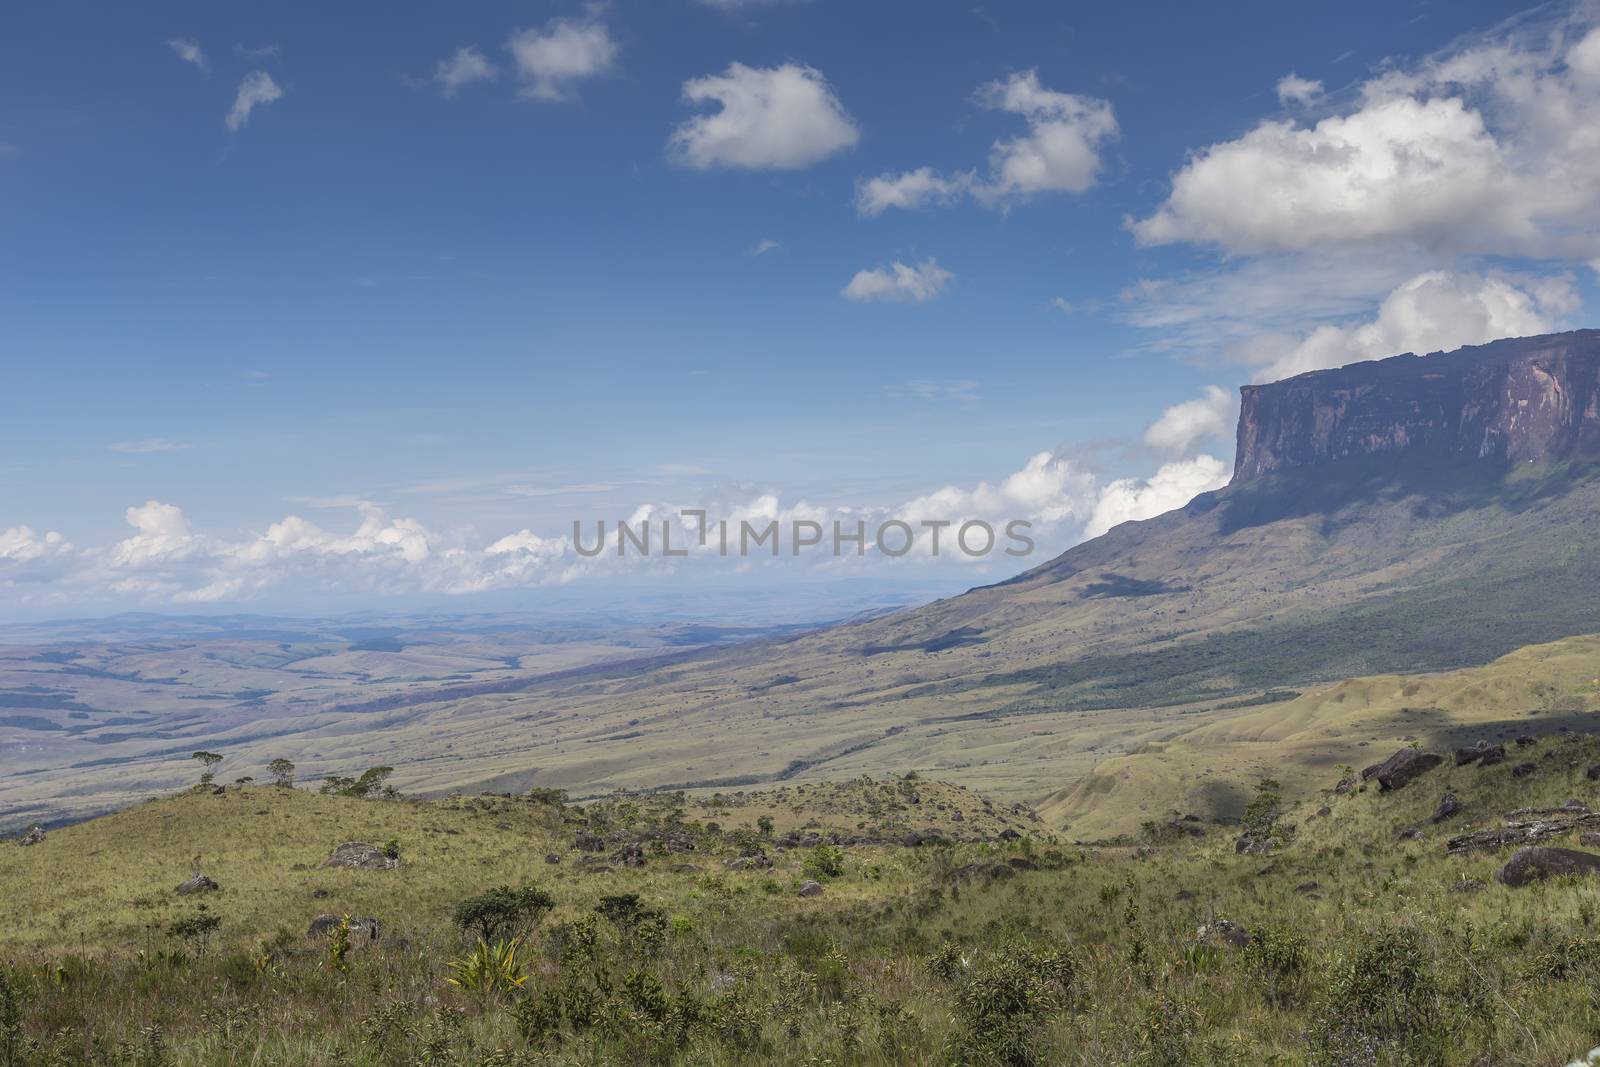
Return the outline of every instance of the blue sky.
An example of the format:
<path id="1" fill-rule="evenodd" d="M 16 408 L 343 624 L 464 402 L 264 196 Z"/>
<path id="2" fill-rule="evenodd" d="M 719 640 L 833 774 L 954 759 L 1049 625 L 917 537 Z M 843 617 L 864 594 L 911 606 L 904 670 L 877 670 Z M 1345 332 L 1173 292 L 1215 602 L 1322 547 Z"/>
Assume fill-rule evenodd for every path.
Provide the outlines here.
<path id="1" fill-rule="evenodd" d="M 1600 118 L 1600 44 L 1591 7 L 1547 8 L 1517 21 L 1505 4 L 1211 5 L 620 0 L 603 5 L 51 5 L 12 12 L 0 51 L 0 361 L 0 612 L 24 614 L 196 605 L 342 606 L 601 581 L 556 545 L 574 520 L 706 504 L 733 512 L 1028 517 L 1051 553 L 1120 520 L 1155 513 L 1225 481 L 1237 384 L 1362 358 L 1581 324 L 1593 287 L 1597 195 L 1579 132 Z M 482 564 L 485 548 L 526 530 L 529 557 L 512 566 Z M 1022 563 L 956 563 L 950 583 L 1000 576 Z M 927 567 L 880 563 L 882 574 L 926 577 Z"/>

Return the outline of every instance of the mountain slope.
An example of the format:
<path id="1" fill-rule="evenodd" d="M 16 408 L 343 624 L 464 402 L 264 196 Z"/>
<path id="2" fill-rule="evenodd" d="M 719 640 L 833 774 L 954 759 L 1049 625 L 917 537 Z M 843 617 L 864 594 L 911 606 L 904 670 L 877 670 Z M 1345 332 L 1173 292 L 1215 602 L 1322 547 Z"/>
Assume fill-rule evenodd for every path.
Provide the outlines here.
<path id="1" fill-rule="evenodd" d="M 389 763 L 407 791 L 552 786 L 582 794 L 645 786 L 733 786 L 917 769 L 1010 798 L 1040 800 L 1087 774 L 1102 760 L 1174 738 L 1253 699 L 1357 676 L 1444 670 L 1486 663 L 1523 646 L 1600 630 L 1593 589 L 1600 587 L 1600 467 L 1600 331 L 1582 331 L 1423 357 L 1407 356 L 1310 374 L 1246 391 L 1235 483 L 1152 520 L 1125 524 L 1017 578 L 920 608 L 793 637 L 717 649 L 653 666 L 618 663 L 533 681 L 510 692 L 428 693 L 359 715 L 320 718 L 300 732 L 257 743 L 241 728 L 204 741 L 253 773 L 281 754 L 311 775 Z M 182 759 L 152 748 L 116 763 L 1 787 L 4 801 L 44 803 L 68 789 L 99 797 L 135 796 L 188 774 Z"/>

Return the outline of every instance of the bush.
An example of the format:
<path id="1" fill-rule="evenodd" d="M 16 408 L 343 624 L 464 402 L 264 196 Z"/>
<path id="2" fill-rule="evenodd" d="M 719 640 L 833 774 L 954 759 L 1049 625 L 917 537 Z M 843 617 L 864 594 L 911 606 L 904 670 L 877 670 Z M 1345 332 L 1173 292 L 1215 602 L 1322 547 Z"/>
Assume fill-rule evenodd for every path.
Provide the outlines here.
<path id="1" fill-rule="evenodd" d="M 1443 1064 L 1454 1027 L 1438 977 L 1416 931 L 1408 928 L 1379 928 L 1354 951 L 1335 962 L 1323 1002 L 1315 1014 L 1308 1034 L 1314 1063 L 1331 1066 L 1353 1063 Z"/>
<path id="2" fill-rule="evenodd" d="M 1067 948 L 1020 940 L 1009 943 L 967 967 L 957 997 L 958 1014 L 965 1026 L 952 1050 L 959 1061 L 991 1062 L 1022 1067 L 1051 1062 L 1039 1039 L 1043 1021 L 1067 1006 L 1078 969 L 1076 958 Z"/>
<path id="3" fill-rule="evenodd" d="M 524 928 L 535 926 L 555 904 L 553 896 L 535 886 L 512 887 L 500 886 L 464 900 L 455 907 L 451 918 L 458 929 L 485 942 L 493 942 Z"/>
<path id="4" fill-rule="evenodd" d="M 844 872 L 844 852 L 838 847 L 833 845 L 819 844 L 811 851 L 804 864 L 804 871 L 809 877 L 819 880 L 841 876 Z"/>

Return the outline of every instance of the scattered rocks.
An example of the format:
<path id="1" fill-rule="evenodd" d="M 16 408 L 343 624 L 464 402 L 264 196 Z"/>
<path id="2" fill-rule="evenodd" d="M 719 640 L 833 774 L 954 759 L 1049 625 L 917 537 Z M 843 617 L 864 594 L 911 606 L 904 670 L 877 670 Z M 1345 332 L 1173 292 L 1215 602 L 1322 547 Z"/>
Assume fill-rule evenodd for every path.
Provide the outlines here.
<path id="1" fill-rule="evenodd" d="M 351 917 L 350 922 L 350 932 L 352 943 L 363 941 L 377 941 L 381 934 L 381 923 L 376 917 Z M 311 938 L 325 938 L 344 921 L 341 916 L 326 913 L 316 916 L 310 923 L 306 935 Z"/>
<path id="2" fill-rule="evenodd" d="M 1457 766 L 1462 766 L 1481 761 L 1486 765 L 1501 762 L 1504 758 L 1504 745 L 1492 745 L 1486 740 L 1479 740 L 1473 748 L 1456 749 L 1455 760 Z"/>
<path id="3" fill-rule="evenodd" d="M 1495 877 L 1506 886 L 1518 887 L 1555 876 L 1600 875 L 1600 855 L 1568 849 L 1539 846 L 1529 846 L 1518 850 Z"/>
<path id="4" fill-rule="evenodd" d="M 812 880 L 806 880 L 799 888 L 797 892 L 798 896 L 807 898 L 820 896 L 824 892 L 824 888 L 819 882 Z"/>
<path id="5" fill-rule="evenodd" d="M 326 861 L 320 865 L 324 868 L 331 868 L 365 870 L 388 870 L 396 868 L 401 864 L 399 858 L 387 855 L 382 849 L 364 842 L 347 842 L 338 846 Z"/>
<path id="6" fill-rule="evenodd" d="M 178 886 L 175 891 L 180 895 L 190 895 L 202 893 L 218 892 L 222 889 L 214 879 L 202 874 L 197 874 Z"/>
<path id="7" fill-rule="evenodd" d="M 31 846 L 43 843 L 46 839 L 46 835 L 41 826 L 35 825 L 19 838 L 19 844 L 23 846 Z"/>
<path id="8" fill-rule="evenodd" d="M 1431 818 L 1431 822 L 1436 824 L 1459 813 L 1461 809 L 1461 804 L 1454 793 L 1445 793 Z"/>
<path id="9" fill-rule="evenodd" d="M 769 869 L 773 866 L 773 861 L 765 855 L 760 853 L 744 855 L 725 861 L 723 865 L 727 869 L 735 871 Z"/>
<path id="10" fill-rule="evenodd" d="M 1400 788 L 1422 774 L 1443 763 L 1443 756 L 1410 748 L 1402 748 L 1381 763 L 1366 768 L 1360 773 L 1363 779 L 1377 779 L 1381 791 L 1389 791 Z"/>
<path id="11" fill-rule="evenodd" d="M 1254 937 L 1244 927 L 1225 918 L 1219 918 L 1208 924 L 1200 926 L 1196 933 L 1196 941 L 1202 944 L 1219 943 L 1236 948 L 1244 948 L 1253 943 Z"/>
<path id="12" fill-rule="evenodd" d="M 1449 888 L 1450 893 L 1460 894 L 1475 893 L 1485 889 L 1487 884 L 1480 880 L 1464 877 L 1453 883 Z"/>

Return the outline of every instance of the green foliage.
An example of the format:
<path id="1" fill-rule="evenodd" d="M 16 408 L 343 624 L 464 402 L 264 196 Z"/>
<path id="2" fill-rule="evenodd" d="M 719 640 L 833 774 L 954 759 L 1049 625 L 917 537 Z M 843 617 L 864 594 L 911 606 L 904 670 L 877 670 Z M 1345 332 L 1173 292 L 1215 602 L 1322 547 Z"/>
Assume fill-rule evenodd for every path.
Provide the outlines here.
<path id="1" fill-rule="evenodd" d="M 381 766 L 367 769 L 359 777 L 331 776 L 324 779 L 319 792 L 326 795 L 361 798 L 382 797 L 388 799 L 398 798 L 399 792 L 387 784 L 387 780 L 393 773 L 393 767 Z"/>
<path id="2" fill-rule="evenodd" d="M 272 777 L 274 787 L 287 789 L 293 788 L 296 766 L 286 758 L 278 758 L 271 761 L 267 768 Z"/>
<path id="3" fill-rule="evenodd" d="M 1314 1063 L 1331 1066 L 1357 1062 L 1430 1065 L 1447 1063 L 1456 1019 L 1446 1000 L 1446 992 L 1418 931 L 1410 926 L 1385 926 L 1375 929 L 1354 950 L 1340 955 L 1334 962 L 1324 999 L 1314 1017 L 1308 1034 Z M 1356 1060 L 1355 1056 L 1375 1056 L 1373 1060 Z"/>
<path id="4" fill-rule="evenodd" d="M 468 993 L 481 997 L 508 996 L 521 990 L 528 979 L 519 955 L 520 940 L 514 938 L 490 942 L 479 940 L 469 955 L 452 960 L 447 965 L 452 974 L 446 981 Z"/>
<path id="5" fill-rule="evenodd" d="M 481 941 L 497 941 L 513 933 L 536 926 L 542 917 L 556 905 L 551 894 L 536 886 L 526 885 L 521 887 L 499 886 L 461 901 L 453 910 L 452 919 L 457 928 Z"/>
<path id="6" fill-rule="evenodd" d="M 216 765 L 222 762 L 224 758 L 222 755 L 202 750 L 191 753 L 191 758 L 201 764 L 202 770 L 199 785 L 203 787 L 211 785 L 214 781 Z"/>
<path id="7" fill-rule="evenodd" d="M 329 931 L 328 950 L 330 964 L 333 970 L 342 974 L 348 971 L 347 958 L 352 946 L 351 939 L 351 920 L 349 915 L 344 915 L 338 924 Z"/>
<path id="8" fill-rule="evenodd" d="M 958 976 L 957 1009 L 964 1028 L 955 1040 L 952 1051 L 959 1062 L 995 1063 L 1023 1067 L 1052 1062 L 1040 1038 L 1044 1023 L 1067 1006 L 1079 968 L 1076 956 L 1064 946 L 1015 940 L 979 957 L 973 965 Z"/>
<path id="9" fill-rule="evenodd" d="M 30 995 L 18 976 L 5 967 L 0 967 L 0 1067 L 25 1067 L 23 1029 L 24 1013 Z"/>
<path id="10" fill-rule="evenodd" d="M 1269 836 L 1273 833 L 1282 811 L 1281 783 L 1271 777 L 1264 777 L 1258 782 L 1254 795 L 1245 808 L 1242 819 L 1242 825 L 1246 833 L 1260 837 Z"/>
<path id="11" fill-rule="evenodd" d="M 171 936 L 185 943 L 195 956 L 203 956 L 213 936 L 221 925 L 220 917 L 201 906 L 196 913 L 171 922 L 166 930 Z"/>
<path id="12" fill-rule="evenodd" d="M 817 880 L 823 880 L 842 876 L 844 872 L 844 851 L 837 846 L 826 844 L 819 844 L 812 849 L 808 855 L 803 868 L 805 875 Z"/>

